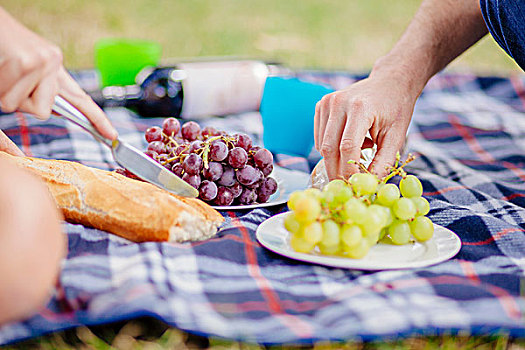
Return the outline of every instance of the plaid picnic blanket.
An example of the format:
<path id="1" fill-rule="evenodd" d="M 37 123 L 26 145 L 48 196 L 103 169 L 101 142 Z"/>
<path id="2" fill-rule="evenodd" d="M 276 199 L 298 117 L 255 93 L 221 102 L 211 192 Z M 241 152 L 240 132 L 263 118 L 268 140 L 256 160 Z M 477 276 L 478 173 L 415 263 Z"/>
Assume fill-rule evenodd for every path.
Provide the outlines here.
<path id="1" fill-rule="evenodd" d="M 417 104 L 407 148 L 419 157 L 408 169 L 420 178 L 431 207 L 430 216 L 433 221 L 452 230 L 462 238 L 462 249 L 453 259 L 430 267 L 405 270 L 366 272 L 319 266 L 284 258 L 263 248 L 254 237 L 257 226 L 271 216 L 286 210 L 284 205 L 271 208 L 222 212 L 227 221 L 215 238 L 199 243 L 134 243 L 110 234 L 78 225 L 64 224 L 69 240 L 69 254 L 63 262 L 59 283 L 53 297 L 43 311 L 28 320 L 0 327 L 0 345 L 80 325 L 100 324 L 142 316 L 153 316 L 181 329 L 198 334 L 262 343 L 282 343 L 354 339 L 371 340 L 413 335 L 435 335 L 445 333 L 492 334 L 503 333 L 518 337 L 525 337 L 525 77 L 477 77 L 470 74 L 441 73 L 431 80 Z M 111 169 L 115 165 L 108 150 L 76 127 L 55 118 L 42 122 L 22 114 L 0 116 L 0 126 L 28 155 L 78 161 L 90 166 Z M 124 140 L 140 148 L 145 148 L 143 133 L 148 126 L 161 124 L 160 119 L 141 119 L 125 109 L 111 109 L 108 114 Z M 250 133 L 258 143 L 263 130 L 258 112 L 205 120 L 201 124 Z M 344 87 L 360 77 L 348 73 L 300 72 L 300 78 L 332 84 L 336 88 Z M 275 155 L 281 165 L 308 172 L 318 156 L 314 152 L 310 159 Z"/>

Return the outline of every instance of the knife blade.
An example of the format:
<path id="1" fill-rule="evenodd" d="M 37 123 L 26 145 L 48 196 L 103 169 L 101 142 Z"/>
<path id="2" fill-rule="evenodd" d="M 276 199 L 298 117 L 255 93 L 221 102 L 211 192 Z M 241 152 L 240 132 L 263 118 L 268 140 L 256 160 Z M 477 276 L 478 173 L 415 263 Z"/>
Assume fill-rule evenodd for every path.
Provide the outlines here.
<path id="1" fill-rule="evenodd" d="M 116 163 L 128 170 L 141 179 L 157 186 L 172 193 L 186 197 L 197 197 L 200 192 L 192 186 L 131 145 L 124 142 L 118 139 L 112 141 L 104 137 L 94 128 L 90 122 L 81 112 L 60 96 L 56 96 L 52 110 L 54 114 L 70 121 L 92 134 L 93 137 L 110 148 L 114 159 Z"/>

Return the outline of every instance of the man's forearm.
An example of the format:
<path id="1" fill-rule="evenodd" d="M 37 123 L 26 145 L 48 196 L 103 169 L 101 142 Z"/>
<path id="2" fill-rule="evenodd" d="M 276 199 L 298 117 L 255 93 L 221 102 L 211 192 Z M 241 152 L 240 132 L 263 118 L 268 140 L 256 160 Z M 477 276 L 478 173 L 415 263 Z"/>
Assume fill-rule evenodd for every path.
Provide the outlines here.
<path id="1" fill-rule="evenodd" d="M 479 0 L 425 0 L 412 21 L 398 42 L 388 54 L 377 61 L 370 75 L 379 74 L 392 74 L 399 78 L 402 83 L 415 94 L 419 94 L 429 79 L 480 39 L 488 32 L 480 11 Z"/>

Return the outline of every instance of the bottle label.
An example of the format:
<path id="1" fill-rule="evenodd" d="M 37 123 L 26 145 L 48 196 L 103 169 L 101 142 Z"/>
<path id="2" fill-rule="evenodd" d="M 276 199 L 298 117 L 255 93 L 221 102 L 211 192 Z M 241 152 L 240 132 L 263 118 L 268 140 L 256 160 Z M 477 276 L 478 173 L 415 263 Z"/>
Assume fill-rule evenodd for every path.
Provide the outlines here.
<path id="1" fill-rule="evenodd" d="M 246 61 L 224 61 L 179 63 L 176 67 L 184 71 L 183 87 L 184 91 L 184 99 L 181 116 L 185 118 L 197 118 L 209 116 L 234 114 L 252 111 L 258 111 L 263 91 L 265 81 L 269 73 L 268 67 L 264 62 L 244 60 Z"/>

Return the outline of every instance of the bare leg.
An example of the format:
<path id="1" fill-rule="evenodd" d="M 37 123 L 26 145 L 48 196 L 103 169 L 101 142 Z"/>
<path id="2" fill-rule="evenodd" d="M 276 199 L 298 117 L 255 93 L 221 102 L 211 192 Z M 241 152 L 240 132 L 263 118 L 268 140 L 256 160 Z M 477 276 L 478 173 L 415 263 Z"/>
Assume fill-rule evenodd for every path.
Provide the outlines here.
<path id="1" fill-rule="evenodd" d="M 44 184 L 35 176 L 9 163 L 5 160 L 0 160 L 0 324 L 30 316 L 41 308 L 48 298 L 57 278 L 61 259 L 65 256 L 66 240 L 61 228 L 61 217 L 52 198 Z"/>

